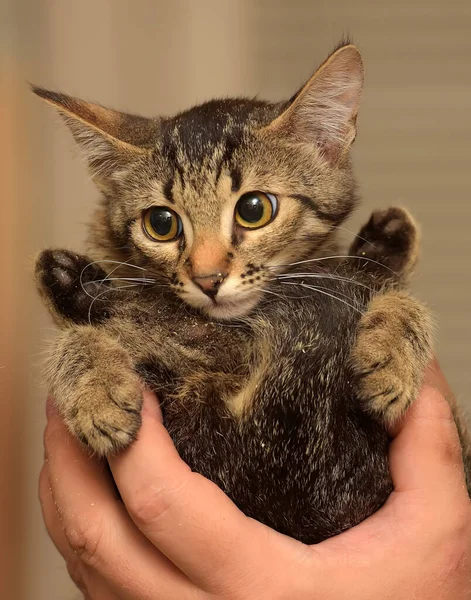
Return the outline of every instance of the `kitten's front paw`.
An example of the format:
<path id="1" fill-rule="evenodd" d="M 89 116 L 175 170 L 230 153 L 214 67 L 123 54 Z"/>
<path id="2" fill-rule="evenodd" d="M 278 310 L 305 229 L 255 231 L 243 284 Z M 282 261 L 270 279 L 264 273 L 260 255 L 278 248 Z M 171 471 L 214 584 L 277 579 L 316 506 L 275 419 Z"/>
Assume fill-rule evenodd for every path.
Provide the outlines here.
<path id="1" fill-rule="evenodd" d="M 391 293 L 374 298 L 367 313 L 362 316 L 356 344 L 352 353 L 352 365 L 356 380 L 356 390 L 365 410 L 383 422 L 389 424 L 393 423 L 400 418 L 416 398 L 421 385 L 425 368 L 430 360 L 432 353 L 433 325 L 429 312 L 419 301 L 402 293 Z"/>
<path id="2" fill-rule="evenodd" d="M 72 397 L 68 399 L 68 405 L 64 415 L 65 420 L 69 428 L 77 438 L 99 456 L 107 456 L 127 447 L 136 439 L 141 423 L 142 387 L 136 373 L 129 371 L 114 371 L 110 369 L 104 378 L 103 371 L 99 377 L 90 372 L 86 381 L 82 381 L 77 387 L 77 393 Z"/>
<path id="3" fill-rule="evenodd" d="M 52 349 L 46 372 L 46 376 L 52 395 L 60 413 L 71 432 L 93 451 L 100 456 L 105 456 L 124 448 L 136 439 L 141 422 L 142 385 L 129 352 L 122 346 L 120 341 L 109 335 L 104 328 L 87 325 L 69 327 L 59 334 Z"/>
<path id="4" fill-rule="evenodd" d="M 42 295 L 46 300 L 52 313 L 60 321 L 64 319 L 79 323 L 95 322 L 107 317 L 105 302 L 106 294 L 102 294 L 109 288 L 106 281 L 106 273 L 88 258 L 84 256 L 65 250 L 45 250 L 40 255 L 36 264 L 36 278 L 39 289 Z"/>
<path id="5" fill-rule="evenodd" d="M 400 276 L 407 275 L 413 270 L 418 258 L 419 239 L 418 228 L 413 218 L 405 209 L 398 207 L 393 207 L 388 209 L 375 211 L 367 223 L 361 229 L 350 250 L 351 255 L 365 258 L 365 266 L 374 269 L 376 264 L 369 261 L 374 261 L 383 265 L 389 270 Z"/>

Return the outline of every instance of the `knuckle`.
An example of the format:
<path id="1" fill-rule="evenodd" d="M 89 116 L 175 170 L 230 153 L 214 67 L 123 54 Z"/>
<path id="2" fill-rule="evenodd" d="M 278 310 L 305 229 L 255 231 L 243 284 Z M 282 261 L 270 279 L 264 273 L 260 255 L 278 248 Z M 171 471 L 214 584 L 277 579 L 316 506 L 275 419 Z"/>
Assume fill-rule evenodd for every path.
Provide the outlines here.
<path id="1" fill-rule="evenodd" d="M 93 568 L 100 562 L 101 550 L 103 535 L 103 527 L 101 521 L 95 517 L 89 521 L 86 516 L 78 516 L 68 520 L 64 525 L 64 532 L 68 543 L 77 558 L 82 563 Z"/>
<path id="2" fill-rule="evenodd" d="M 131 517 L 138 527 L 152 524 L 154 527 L 160 523 L 172 507 L 177 501 L 185 485 L 187 480 L 185 480 L 176 485 L 172 485 L 171 482 L 163 482 L 159 485 L 152 485 L 142 489 L 137 489 L 127 503 L 127 508 Z"/>
<path id="3" fill-rule="evenodd" d="M 166 488 L 160 488 L 152 487 L 152 488 L 135 493 L 133 497 L 128 504 L 128 510 L 134 522 L 139 526 L 159 522 L 171 506 Z"/>
<path id="4" fill-rule="evenodd" d="M 454 423 L 447 424 L 447 429 L 451 429 L 450 435 L 446 437 L 445 434 L 441 439 L 437 441 L 437 457 L 443 465 L 456 465 L 461 467 L 462 463 L 462 452 L 456 435 L 453 435 Z"/>

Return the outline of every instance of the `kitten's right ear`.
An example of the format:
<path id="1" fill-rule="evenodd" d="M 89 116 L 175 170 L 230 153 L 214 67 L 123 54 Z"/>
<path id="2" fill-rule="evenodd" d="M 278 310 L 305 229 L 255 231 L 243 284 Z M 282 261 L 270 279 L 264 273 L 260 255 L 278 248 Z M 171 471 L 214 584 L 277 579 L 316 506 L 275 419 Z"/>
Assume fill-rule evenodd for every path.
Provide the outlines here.
<path id="1" fill-rule="evenodd" d="M 76 141 L 79 145 L 88 163 L 93 178 L 100 188 L 106 190 L 114 173 L 123 171 L 133 161 L 140 156 L 148 154 L 153 146 L 159 129 L 159 120 L 146 118 L 125 113 L 106 108 L 100 105 L 31 85 L 32 91 L 48 103 L 54 106 L 64 119 Z"/>
<path id="2" fill-rule="evenodd" d="M 289 102 L 283 111 L 266 129 L 279 137 L 283 137 L 291 142 L 316 145 L 324 158 L 331 163 L 335 163 L 350 146 L 356 136 L 356 120 L 363 83 L 363 68 L 361 56 L 357 48 L 351 44 L 347 43 L 338 48 L 318 69 L 310 79 Z"/>

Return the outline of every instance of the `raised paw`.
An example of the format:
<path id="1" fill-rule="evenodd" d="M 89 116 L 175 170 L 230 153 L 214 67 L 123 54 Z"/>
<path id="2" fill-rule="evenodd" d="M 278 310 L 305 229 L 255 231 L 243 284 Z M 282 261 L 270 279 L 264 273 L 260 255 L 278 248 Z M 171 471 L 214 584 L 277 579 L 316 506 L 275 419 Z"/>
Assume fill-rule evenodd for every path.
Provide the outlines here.
<path id="1" fill-rule="evenodd" d="M 108 285 L 106 281 L 106 273 L 88 258 L 84 256 L 65 250 L 45 250 L 40 255 L 36 264 L 36 279 L 41 294 L 45 299 L 52 314 L 59 321 L 68 320 L 78 323 L 96 322 L 102 320 L 108 316 L 106 305 Z"/>
<path id="2" fill-rule="evenodd" d="M 362 266 L 374 270 L 386 270 L 385 275 L 402 279 L 410 275 L 417 261 L 419 245 L 419 235 L 417 226 L 413 218 L 405 209 L 398 207 L 392 207 L 385 210 L 380 210 L 373 212 L 369 220 L 361 229 L 350 249 L 350 254 L 356 256 L 363 257 L 365 260 Z"/>
<path id="3" fill-rule="evenodd" d="M 69 427 L 79 440 L 100 456 L 107 456 L 127 447 L 136 439 L 141 423 L 141 417 L 140 413 L 142 390 L 137 376 L 133 373 L 111 373 L 106 381 L 94 381 L 93 385 L 87 386 L 87 393 L 81 388 L 81 395 L 75 399 L 74 405 L 65 417 Z"/>
<path id="4" fill-rule="evenodd" d="M 97 455 L 106 456 L 126 447 L 135 440 L 141 423 L 142 385 L 128 353 L 117 340 L 109 336 L 101 329 L 91 326 L 80 326 L 79 328 L 66 330 L 58 338 L 49 368 L 48 377 L 52 393 L 59 410 L 71 432 Z"/>
<path id="5" fill-rule="evenodd" d="M 432 356 L 433 324 L 428 310 L 417 300 L 405 294 L 392 292 L 373 299 L 368 310 L 361 319 L 356 343 L 351 356 L 355 380 L 356 392 L 365 411 L 388 425 L 398 420 L 416 398 L 422 382 L 425 368 Z"/>

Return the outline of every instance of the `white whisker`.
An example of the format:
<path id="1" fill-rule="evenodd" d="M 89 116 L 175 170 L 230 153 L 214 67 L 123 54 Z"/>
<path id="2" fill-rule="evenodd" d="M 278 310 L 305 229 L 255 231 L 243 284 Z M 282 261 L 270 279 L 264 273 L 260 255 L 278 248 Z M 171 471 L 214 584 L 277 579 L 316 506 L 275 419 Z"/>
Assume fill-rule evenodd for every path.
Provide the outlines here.
<path id="1" fill-rule="evenodd" d="M 351 234 L 356 238 L 360 239 L 371 246 L 372 248 L 377 249 L 378 249 L 376 245 L 374 244 L 369 240 L 363 237 L 351 230 L 345 227 L 337 225 L 333 225 L 332 229 L 339 229 Z"/>
<path id="2" fill-rule="evenodd" d="M 282 299 L 295 299 L 299 298 L 295 296 L 290 296 L 274 292 L 265 288 L 263 291 L 264 295 L 266 293 L 271 294 L 278 297 Z M 301 298 L 303 297 L 298 297 Z"/>
<path id="3" fill-rule="evenodd" d="M 399 274 L 382 263 L 373 259 L 366 257 L 360 256 L 338 255 L 334 255 L 332 256 L 322 257 L 304 260 L 291 263 L 273 266 L 267 266 L 267 269 L 276 269 L 282 267 L 290 267 L 302 264 L 315 262 L 319 262 L 327 260 L 340 259 L 349 259 L 362 260 L 376 264 L 381 267 L 386 269 L 395 275 L 399 277 Z"/>
<path id="4" fill-rule="evenodd" d="M 88 318 L 90 326 L 92 324 L 91 317 L 91 311 L 93 306 L 96 301 L 100 300 L 101 296 L 102 296 L 111 291 L 119 290 L 136 287 L 140 287 L 139 286 L 138 284 L 130 284 L 126 286 L 122 286 L 119 288 L 108 288 L 106 289 L 95 297 L 89 296 L 93 298 L 93 299 L 89 307 L 88 314 Z"/>
<path id="5" fill-rule="evenodd" d="M 144 271 L 148 270 L 144 268 L 125 261 L 119 261 L 108 259 L 104 259 L 102 260 L 94 261 L 87 264 L 84 268 L 84 270 L 89 267 L 95 265 L 99 265 L 102 263 L 108 263 L 117 264 L 119 268 L 119 266 L 128 266 L 140 270 Z"/>
<path id="6" fill-rule="evenodd" d="M 144 278 L 121 277 L 117 277 L 111 278 L 108 276 L 102 279 L 93 280 L 85 283 L 85 285 L 96 283 L 103 283 L 109 281 L 117 281 L 136 282 L 144 284 L 150 284 L 155 283 L 155 279 L 148 278 L 142 277 Z"/>
<path id="7" fill-rule="evenodd" d="M 289 296 L 285 294 L 280 294 L 272 291 L 265 288 L 264 290 L 263 288 L 263 293 L 266 293 L 274 295 L 279 297 L 282 299 L 300 299 L 309 297 L 307 296 Z"/>
<path id="8" fill-rule="evenodd" d="M 291 282 L 282 282 L 290 285 L 304 287 L 308 289 L 316 290 L 324 290 L 332 292 L 331 288 L 320 286 L 314 285 L 316 286 L 311 286 L 307 284 L 303 283 Z M 336 290 L 335 294 L 341 297 L 348 299 L 352 298 L 346 294 L 343 293 Z"/>
<path id="9" fill-rule="evenodd" d="M 354 310 L 360 314 L 363 312 L 353 305 L 344 300 L 343 300 L 335 295 L 328 293 L 324 288 L 320 288 L 316 286 L 310 286 L 302 283 L 286 282 L 280 282 L 281 284 L 286 285 L 293 285 L 307 288 L 325 295 L 337 300 L 343 303 Z"/>
<path id="10" fill-rule="evenodd" d="M 288 273 L 284 273 L 275 277 L 275 280 L 296 279 L 312 278 L 315 279 L 329 279 L 354 284 L 364 288 L 372 292 L 374 291 L 373 288 L 353 279 L 332 274 L 325 274 L 303 273 L 294 273 L 292 274 Z"/>

